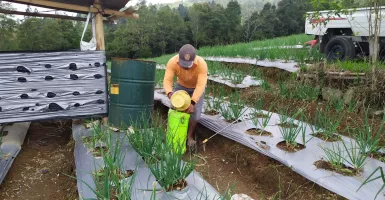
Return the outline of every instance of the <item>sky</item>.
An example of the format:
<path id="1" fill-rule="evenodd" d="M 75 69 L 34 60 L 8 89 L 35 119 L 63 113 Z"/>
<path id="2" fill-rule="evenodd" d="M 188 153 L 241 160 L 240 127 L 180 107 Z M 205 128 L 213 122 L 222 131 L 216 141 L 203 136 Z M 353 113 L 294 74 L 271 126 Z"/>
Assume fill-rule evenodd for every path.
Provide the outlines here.
<path id="1" fill-rule="evenodd" d="M 182 0 L 146 0 L 148 4 L 168 3 L 178 2 Z M 48 9 L 39 7 L 31 6 L 32 11 L 35 11 L 35 7 L 38 11 L 39 12 L 41 12 L 49 14 L 53 14 L 56 12 L 51 10 L 53 9 Z M 18 11 L 23 11 L 23 12 L 27 9 L 27 5 L 15 3 L 12 3 L 13 8 L 17 10 Z M 127 7 L 136 5 L 140 0 L 132 0 L 125 6 Z M 73 16 L 77 14 L 75 13 L 61 11 L 60 14 L 71 15 Z M 23 19 L 24 17 L 20 15 L 15 15 L 14 18 L 19 19 Z"/>

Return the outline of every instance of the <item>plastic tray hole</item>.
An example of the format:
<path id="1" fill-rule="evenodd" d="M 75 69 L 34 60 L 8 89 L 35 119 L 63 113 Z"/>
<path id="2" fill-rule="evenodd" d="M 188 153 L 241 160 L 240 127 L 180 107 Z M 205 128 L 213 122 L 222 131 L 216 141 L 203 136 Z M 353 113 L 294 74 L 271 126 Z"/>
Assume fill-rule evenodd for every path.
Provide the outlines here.
<path id="1" fill-rule="evenodd" d="M 54 77 L 50 76 L 46 76 L 45 79 L 47 81 L 55 80 L 54 79 Z"/>
<path id="2" fill-rule="evenodd" d="M 23 77 L 19 77 L 18 80 L 18 82 L 27 82 L 27 79 Z"/>
<path id="3" fill-rule="evenodd" d="M 75 74 L 70 74 L 70 79 L 74 80 L 78 80 L 78 76 Z"/>
<path id="4" fill-rule="evenodd" d="M 74 63 L 70 63 L 69 68 L 69 69 L 73 71 L 77 70 L 77 65 Z"/>
<path id="5" fill-rule="evenodd" d="M 19 97 L 22 99 L 28 99 L 29 98 L 28 94 L 23 94 Z"/>
<path id="6" fill-rule="evenodd" d="M 103 77 L 101 74 L 96 74 L 93 76 L 97 79 L 99 79 Z"/>
<path id="7" fill-rule="evenodd" d="M 52 92 L 48 92 L 47 95 L 48 98 L 53 98 L 57 95 L 56 94 Z"/>

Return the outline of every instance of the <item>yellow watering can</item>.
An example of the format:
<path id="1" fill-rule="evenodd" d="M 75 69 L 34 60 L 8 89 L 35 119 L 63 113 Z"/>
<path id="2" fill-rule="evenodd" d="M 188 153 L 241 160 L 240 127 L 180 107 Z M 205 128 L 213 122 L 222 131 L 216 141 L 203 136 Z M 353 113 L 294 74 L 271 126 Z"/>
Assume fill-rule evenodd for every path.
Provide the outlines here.
<path id="1" fill-rule="evenodd" d="M 188 93 L 182 90 L 181 90 L 174 93 L 171 98 L 171 103 L 174 109 L 170 109 L 168 113 L 168 126 L 166 140 L 168 144 L 172 147 L 175 152 L 182 154 L 184 154 L 186 150 L 186 143 L 190 114 L 184 112 L 191 104 L 191 99 Z"/>

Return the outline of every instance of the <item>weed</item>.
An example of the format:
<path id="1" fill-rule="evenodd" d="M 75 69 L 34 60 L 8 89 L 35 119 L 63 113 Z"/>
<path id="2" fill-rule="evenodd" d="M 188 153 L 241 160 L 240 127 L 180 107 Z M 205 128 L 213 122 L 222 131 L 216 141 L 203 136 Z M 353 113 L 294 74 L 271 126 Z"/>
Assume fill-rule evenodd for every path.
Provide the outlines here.
<path id="1" fill-rule="evenodd" d="M 265 91 L 269 91 L 271 88 L 270 84 L 266 81 L 263 80 L 261 86 Z"/>

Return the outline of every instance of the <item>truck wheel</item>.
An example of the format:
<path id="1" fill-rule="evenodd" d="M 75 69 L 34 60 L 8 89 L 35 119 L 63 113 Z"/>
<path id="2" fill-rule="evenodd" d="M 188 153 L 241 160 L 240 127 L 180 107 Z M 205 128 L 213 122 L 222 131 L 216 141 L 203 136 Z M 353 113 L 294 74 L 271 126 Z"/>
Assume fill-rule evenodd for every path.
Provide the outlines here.
<path id="1" fill-rule="evenodd" d="M 355 47 L 353 43 L 349 38 L 341 37 L 336 37 L 329 41 L 325 48 L 325 55 L 328 61 L 334 61 L 341 60 L 339 61 L 345 60 L 349 60 L 355 58 L 356 54 Z"/>

